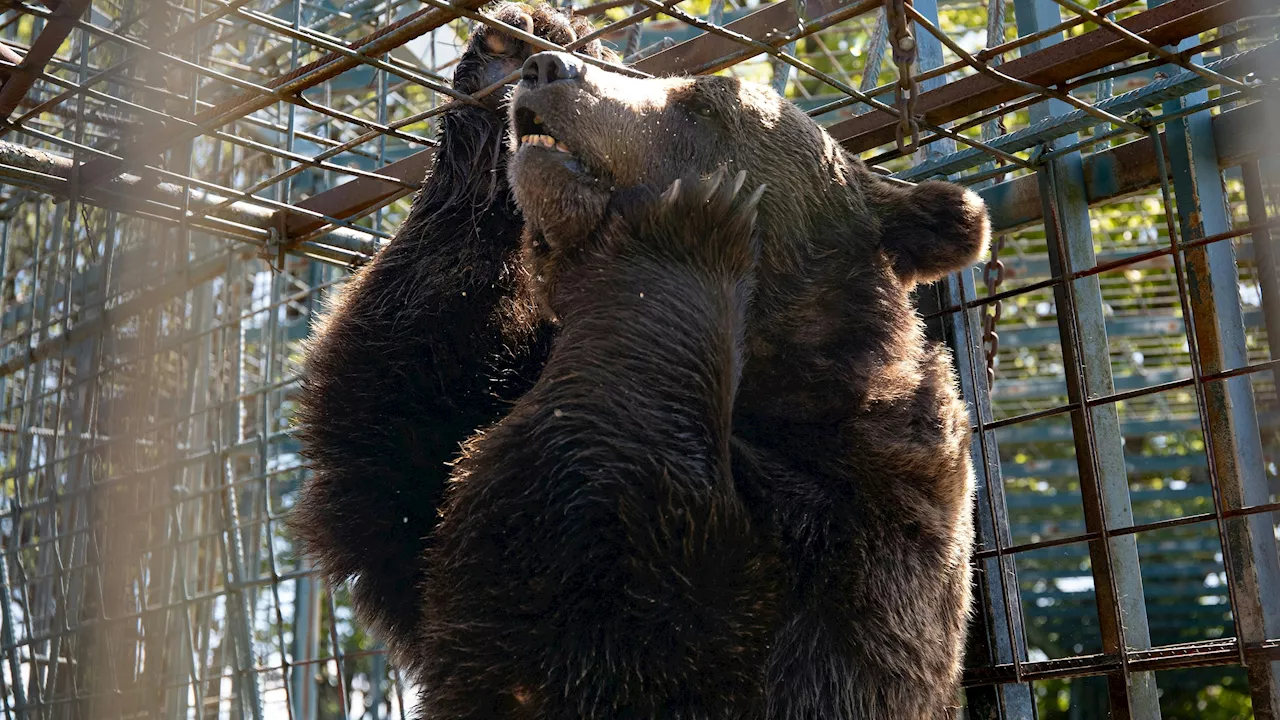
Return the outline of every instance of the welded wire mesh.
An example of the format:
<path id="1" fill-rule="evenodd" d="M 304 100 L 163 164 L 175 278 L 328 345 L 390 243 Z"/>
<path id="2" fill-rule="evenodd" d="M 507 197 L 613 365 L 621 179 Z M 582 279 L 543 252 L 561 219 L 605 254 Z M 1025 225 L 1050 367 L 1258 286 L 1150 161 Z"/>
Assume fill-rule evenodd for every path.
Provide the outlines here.
<path id="1" fill-rule="evenodd" d="M 944 176 L 979 189 L 990 206 L 997 239 L 994 258 L 918 293 L 931 332 L 950 343 L 975 425 L 973 451 L 979 477 L 976 598 L 963 701 L 971 718 L 1280 717 L 1280 401 L 1279 162 L 1275 89 L 1277 9 L 1265 0 L 1010 0 L 781 0 L 612 0 L 581 7 L 635 73 L 723 72 L 769 84 L 805 109 L 848 149 L 906 182 Z M 301 346 L 322 303 L 398 226 L 429 165 L 439 115 L 458 101 L 447 82 L 469 30 L 484 19 L 480 1 L 7 0 L 0 5 L 0 226 L 0 539 L 0 705 L 7 718 L 405 718 L 414 703 L 378 644 L 353 620 L 345 588 L 325 588 L 297 556 L 281 524 L 305 472 L 289 430 Z"/>

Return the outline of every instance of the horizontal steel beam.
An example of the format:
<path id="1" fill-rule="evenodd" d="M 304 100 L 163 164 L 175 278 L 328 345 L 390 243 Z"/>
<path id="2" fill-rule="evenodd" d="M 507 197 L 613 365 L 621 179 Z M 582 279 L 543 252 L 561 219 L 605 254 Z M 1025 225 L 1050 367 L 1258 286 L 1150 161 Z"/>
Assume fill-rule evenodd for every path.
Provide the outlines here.
<path id="1" fill-rule="evenodd" d="M 778 38 L 795 30 L 807 20 L 812 20 L 839 11 L 843 17 L 851 17 L 868 12 L 882 5 L 879 0 L 808 0 L 804 1 L 805 19 L 797 14 L 796 3 L 785 0 L 770 5 L 725 25 L 724 29 L 753 39 L 776 48 L 789 42 Z M 730 38 L 706 32 L 664 51 L 653 55 L 635 64 L 636 69 L 655 75 L 666 75 L 684 72 L 713 72 L 758 55 L 762 51 L 745 46 Z"/>
<path id="2" fill-rule="evenodd" d="M 1086 160 L 1086 194 L 1091 204 L 1117 199 L 1149 188 L 1159 183 L 1154 150 L 1150 140 L 1145 138 L 1088 156 Z M 1038 223 L 1043 218 L 1038 185 L 1034 177 L 1023 176 L 984 189 L 980 193 L 987 202 L 992 218 L 993 232 L 1009 232 Z M 373 207 L 385 204 L 409 192 L 403 187 L 369 178 L 358 178 L 318 194 L 297 205 L 331 217 L 349 219 Z M 1257 155 L 1261 149 L 1262 109 L 1255 104 L 1224 112 L 1213 120 L 1223 167 L 1232 166 Z M 381 169 L 378 173 L 409 182 L 418 182 L 428 169 L 432 151 L 428 150 L 408 157 Z M 286 226 L 290 237 L 305 235 L 323 226 L 316 218 L 291 213 Z"/>
<path id="3" fill-rule="evenodd" d="M 187 208 L 185 217 L 192 226 L 202 230 L 262 244 L 270 240 L 272 229 L 276 228 L 276 210 L 268 206 L 242 201 L 227 202 L 228 198 L 194 188 L 189 191 L 174 183 L 147 181 L 136 175 L 119 174 L 95 186 L 80 186 L 81 200 L 93 205 L 177 222 L 184 218 L 184 202 Z M 69 197 L 73 191 L 72 177 L 74 162 L 70 159 L 14 143 L 0 141 L 0 181 L 59 197 Z M 349 228 L 335 228 L 326 238 L 325 244 L 352 253 L 367 256 L 376 250 L 378 239 L 374 235 Z"/>
<path id="4" fill-rule="evenodd" d="M 1104 28 L 1071 39 L 1002 65 L 1000 71 L 1041 85 L 1061 82 L 1131 56 L 1133 49 L 1128 42 Z M 1247 0 L 1176 0 L 1123 21 L 1124 27 L 1158 43 L 1172 42 L 1231 20 L 1249 6 Z M 983 75 L 972 76 L 923 94 L 918 101 L 930 123 L 948 122 L 967 114 L 1016 97 L 1023 91 Z M 714 69 L 725 62 L 741 60 L 745 48 L 731 40 L 707 32 L 637 63 L 634 67 L 650 74 L 671 74 L 702 66 Z M 349 219 L 401 197 L 410 190 L 367 178 L 357 178 L 341 186 L 320 193 L 305 201 L 304 207 L 330 217 Z M 991 203 L 997 228 L 1006 230 L 1038 221 L 1040 210 L 1038 190 L 1031 181 L 994 188 L 986 192 L 1000 194 L 1002 203 Z M 876 111 L 830 126 L 829 131 L 856 153 L 891 139 L 896 120 Z M 795 27 L 800 22 L 792 2 L 775 3 L 729 24 L 726 29 L 769 43 L 769 39 Z M 432 150 L 425 150 L 378 171 L 409 182 L 418 182 L 429 167 Z M 806 6 L 810 13 L 826 14 L 843 8 L 854 15 L 874 7 L 878 2 L 843 3 L 832 0 L 810 0 Z M 304 235 L 322 226 L 311 218 L 290 216 L 286 223 L 290 237 Z M 1001 212 L 996 206 L 1012 201 L 1011 212 Z M 884 132 L 890 133 L 883 140 L 861 147 Z M 1151 176 L 1154 185 L 1154 155 L 1149 153 Z"/>
<path id="5" fill-rule="evenodd" d="M 332 217 L 343 219 L 358 216 L 400 198 L 411 191 L 404 184 L 415 185 L 421 182 L 430 167 L 436 149 L 428 148 L 378 169 L 379 175 L 395 178 L 405 184 L 389 182 L 367 177 L 357 177 L 347 182 L 319 193 L 297 203 L 298 207 Z M 317 218 L 294 212 L 288 212 L 285 228 L 286 238 L 298 238 L 320 229 L 325 223 Z"/>
<path id="6" fill-rule="evenodd" d="M 24 57 L 7 45 L 0 41 L 0 61 L 11 64 L 14 68 L 0 66 L 0 81 L 6 80 L 11 76 L 13 69 L 21 65 Z"/>
<path id="7" fill-rule="evenodd" d="M 160 150 L 214 129 L 269 106 L 277 101 L 276 96 L 247 91 L 191 117 L 196 126 L 166 127 L 144 129 L 136 139 L 115 153 L 123 158 L 151 158 Z M 457 18 L 457 13 L 431 7 L 420 10 L 367 36 L 350 43 L 348 47 L 359 55 L 371 58 L 384 54 Z M 360 60 L 338 52 L 331 52 L 316 60 L 270 81 L 266 86 L 278 94 L 295 95 L 337 76 L 361 64 Z M 92 183 L 118 172 L 126 161 L 114 158 L 97 158 L 86 163 L 80 175 L 83 183 Z M 456 0 L 455 4 L 460 9 L 475 10 L 485 5 L 486 0 Z"/>
<path id="8" fill-rule="evenodd" d="M 1106 28 L 1099 28 L 999 65 L 1000 72 L 1015 79 L 1041 86 L 1053 86 L 1132 57 L 1137 51 L 1133 42 Z M 1174 0 L 1118 22 L 1122 27 L 1157 45 L 1168 45 L 1231 22 L 1252 12 L 1253 0 Z M 928 123 L 939 126 L 1027 95 L 1026 90 L 980 72 L 919 95 L 915 107 Z M 871 111 L 837 123 L 827 128 L 833 137 L 853 153 L 864 152 L 895 140 L 897 118 L 884 112 Z"/>
<path id="9" fill-rule="evenodd" d="M 1210 86 L 1211 81 L 1193 71 L 1185 70 L 1172 76 L 1155 81 L 1145 86 L 1096 103 L 1093 107 L 1121 117 L 1138 110 L 1154 106 Z M 1068 113 L 1047 118 L 1024 129 L 987 140 L 985 144 L 1005 152 L 1014 153 L 1100 124 L 1096 116 L 1083 110 L 1076 110 Z M 990 161 L 990 154 L 978 148 L 969 148 L 918 164 L 894 175 L 904 180 L 918 181 L 933 177 L 952 175 Z M 1206 66 L 1209 70 L 1236 76 L 1257 72 L 1275 62 L 1280 55 L 1280 42 L 1273 43 L 1222 59 Z"/>
<path id="10" fill-rule="evenodd" d="M 29 51 L 17 66 L 8 72 L 8 76 L 0 90 L 0 120 L 6 120 L 22 101 L 45 67 L 69 35 L 79 17 L 90 4 L 90 0 L 75 0 L 58 4 Z"/>
<path id="11" fill-rule="evenodd" d="M 1130 196 L 1159 184 L 1160 179 L 1156 161 L 1155 146 L 1150 138 L 1145 138 L 1086 156 L 1084 164 L 1086 199 L 1093 205 Z M 1026 175 L 980 190 L 990 212 L 993 232 L 1010 232 L 1039 223 L 1043 218 L 1037 178 Z M 1229 167 L 1259 155 L 1264 148 L 1264 108 L 1260 102 L 1229 110 L 1215 117 L 1212 124 L 1218 150 L 1220 167 Z M 1164 133 L 1159 136 L 1164 143 Z"/>
<path id="12" fill-rule="evenodd" d="M 1153 141 L 1145 138 L 1090 155 L 1085 162 L 1086 196 L 1092 205 L 1136 194 L 1159 183 Z M 70 191 L 71 160 L 10 143 L 0 143 L 0 177 L 10 184 L 66 197 Z M 85 202 L 114 209 L 143 210 L 149 214 L 178 219 L 184 190 L 175 184 L 159 183 L 144 187 L 136 176 L 120 175 L 100 188 L 82 187 Z M 1224 112 L 1212 120 L 1221 166 L 1228 167 L 1258 156 L 1263 149 L 1264 107 L 1256 103 Z M 994 232 L 1009 232 L 1038 223 L 1042 219 L 1038 185 L 1034 177 L 1023 176 L 980 190 L 990 210 Z M 276 209 L 245 202 L 234 202 L 211 216 L 198 215 L 201 209 L 221 204 L 226 198 L 192 190 L 192 224 L 206 230 L 244 238 L 244 230 L 267 230 L 278 226 Z M 369 208 L 406 190 L 387 182 L 360 178 L 299 203 L 299 207 L 341 218 L 333 204 L 336 198 L 348 207 Z M 373 236 L 353 229 L 336 228 L 319 243 L 305 243 L 298 252 L 324 255 L 325 247 L 342 250 L 343 258 L 331 258 L 343 263 L 369 257 L 380 242 Z M 381 173 L 408 181 L 423 174 L 430 158 L 419 153 L 387 166 Z M 290 236 L 305 234 L 321 226 L 319 219 L 299 213 L 290 213 Z M 264 233 L 252 233 L 246 238 L 261 237 Z M 239 226 L 239 233 L 227 223 Z"/>
<path id="13" fill-rule="evenodd" d="M 700 69 L 719 69 L 761 52 L 711 32 L 702 34 L 636 62 L 632 67 L 652 75 L 668 75 Z M 393 201 L 409 193 L 409 189 L 367 178 L 356 178 L 342 185 L 319 193 L 299 205 L 333 218 L 348 219 Z M 776 47 L 785 43 L 769 39 L 793 31 L 801 22 L 794 3 L 785 1 L 771 4 L 726 25 L 725 29 Z M 809 19 L 839 11 L 847 17 L 863 13 L 881 5 L 880 0 L 806 0 L 805 7 Z M 429 168 L 434 149 L 425 149 L 377 172 L 415 184 L 420 182 Z M 289 237 L 297 237 L 314 231 L 322 226 L 308 218 L 291 215 L 285 222 Z"/>
<path id="14" fill-rule="evenodd" d="M 1239 663 L 1240 653 L 1236 637 L 1162 646 L 1149 649 L 1126 651 L 1130 672 L 1148 671 L 1235 664 Z M 1098 654 L 1031 662 L 1020 663 L 1021 681 L 1036 681 L 1054 678 L 1067 678 L 1100 675 L 1118 671 L 1122 663 L 1117 653 Z M 1012 663 L 990 667 L 966 669 L 962 683 L 966 687 L 1019 681 Z M 1263 662 L 1280 660 L 1280 640 L 1269 640 L 1243 648 L 1246 657 Z"/>

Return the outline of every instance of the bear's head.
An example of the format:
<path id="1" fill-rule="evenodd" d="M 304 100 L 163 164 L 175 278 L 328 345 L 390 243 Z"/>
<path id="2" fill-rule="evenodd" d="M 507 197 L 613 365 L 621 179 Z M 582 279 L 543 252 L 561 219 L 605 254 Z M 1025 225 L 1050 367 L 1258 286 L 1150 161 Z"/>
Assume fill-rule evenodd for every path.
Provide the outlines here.
<path id="1" fill-rule="evenodd" d="M 526 60 L 510 108 L 512 155 L 508 172 L 515 197 L 525 216 L 525 249 L 534 278 L 553 312 L 556 266 L 598 225 L 616 194 L 634 185 L 662 189 L 680 177 L 728 167 L 731 176 L 745 170 L 747 187 L 767 185 L 757 216 L 762 250 L 748 336 L 751 366 L 785 375 L 827 373 L 832 358 L 844 358 L 874 372 L 878 362 L 894 362 L 923 346 L 908 293 L 916 283 L 932 281 L 972 263 L 986 247 L 989 231 L 986 209 L 976 194 L 951 183 L 896 184 L 870 171 L 859 159 L 844 151 L 812 118 L 768 88 L 724 76 L 637 78 L 602 69 L 570 54 L 543 52 Z"/>
<path id="2" fill-rule="evenodd" d="M 511 83 L 478 98 L 475 103 L 459 103 L 443 115 L 440 142 L 428 180 L 436 191 L 420 195 L 420 200 L 434 204 L 412 213 L 399 234 L 417 236 L 425 232 L 422 227 L 442 212 L 453 221 L 460 217 L 475 216 L 477 208 L 487 208 L 495 202 L 508 203 L 506 164 L 511 146 L 506 139 L 508 128 L 506 108 L 515 84 Z M 539 52 L 539 48 L 489 24 L 477 23 L 456 65 L 452 82 L 453 89 L 464 95 L 473 95 L 502 81 L 520 69 L 530 56 Z M 532 6 L 516 2 L 502 2 L 487 10 L 485 15 L 526 33 L 563 46 L 573 42 L 591 31 L 590 21 L 546 5 Z M 615 61 L 617 56 L 595 39 L 577 51 L 600 60 Z"/>
<path id="3" fill-rule="evenodd" d="M 539 52 L 538 48 L 497 28 L 480 22 L 468 39 L 467 47 L 455 68 L 453 83 L 454 89 L 464 94 L 473 94 L 502 80 L 521 68 L 528 57 Z M 560 46 L 566 46 L 592 31 L 590 21 L 583 17 L 569 15 L 549 5 L 532 6 L 517 2 L 502 2 L 485 13 L 489 17 Z M 616 55 L 596 39 L 577 51 L 592 57 L 616 62 Z M 499 108 L 510 94 L 508 89 L 481 97 L 479 101 L 491 108 Z"/>

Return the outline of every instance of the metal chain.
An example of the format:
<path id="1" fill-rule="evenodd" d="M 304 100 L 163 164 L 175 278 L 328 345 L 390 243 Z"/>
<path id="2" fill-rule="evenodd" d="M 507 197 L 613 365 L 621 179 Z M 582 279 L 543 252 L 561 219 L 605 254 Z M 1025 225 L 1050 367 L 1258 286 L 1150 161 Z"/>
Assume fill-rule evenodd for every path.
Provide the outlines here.
<path id="1" fill-rule="evenodd" d="M 917 56 L 917 44 L 911 33 L 905 7 L 910 0 L 885 0 L 885 11 L 889 26 L 892 52 L 898 75 L 895 92 L 895 98 L 899 116 L 896 131 L 896 141 L 899 152 L 906 154 L 913 151 L 919 145 L 920 131 L 915 106 L 919 88 L 912 72 Z M 909 146 L 906 141 L 908 134 L 912 138 Z"/>
<path id="2" fill-rule="evenodd" d="M 997 327 L 1002 315 L 1002 301 L 991 302 L 991 312 L 984 316 L 982 338 L 984 349 L 989 390 L 994 385 L 995 375 L 995 363 L 999 348 L 1000 339 Z M 1000 257 L 1007 239 L 1007 235 L 999 235 L 993 244 L 991 257 L 984 267 L 984 276 L 988 297 L 996 293 L 1005 279 L 1005 266 Z"/>
<path id="3" fill-rule="evenodd" d="M 627 35 L 623 54 L 623 58 L 629 58 L 635 55 L 640 48 L 643 21 L 635 23 L 631 26 Z M 634 3 L 632 9 L 632 13 L 637 14 L 642 12 L 647 8 L 641 3 Z"/>
<path id="4" fill-rule="evenodd" d="M 989 390 L 994 387 L 995 367 L 1000 341 L 997 327 L 1002 315 L 1002 301 L 991 302 L 991 310 L 984 315 L 982 341 L 984 349 Z M 1007 268 L 999 258 L 1006 245 L 1007 235 L 1000 235 L 995 238 L 991 251 L 991 255 L 984 267 L 983 275 L 989 297 L 997 293 L 1005 278 Z M 987 47 L 994 47 L 1003 43 L 1004 29 L 1004 0 L 988 0 Z M 982 129 L 983 141 L 1007 134 L 1003 114 L 994 121 L 986 123 Z M 1002 63 L 1003 57 L 998 55 L 988 61 L 994 66 Z M 1003 173 L 992 178 L 992 183 L 1000 183 L 1004 177 Z M 997 166 L 1005 164 L 1001 158 L 995 158 Z"/>

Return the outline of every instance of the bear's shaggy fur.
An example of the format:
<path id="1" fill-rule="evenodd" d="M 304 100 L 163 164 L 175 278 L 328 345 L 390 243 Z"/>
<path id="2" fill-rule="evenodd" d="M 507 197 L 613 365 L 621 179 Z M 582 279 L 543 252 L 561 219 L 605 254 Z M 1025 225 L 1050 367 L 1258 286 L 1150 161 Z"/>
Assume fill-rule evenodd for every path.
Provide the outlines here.
<path id="1" fill-rule="evenodd" d="M 546 357 L 550 328 L 530 320 L 530 302 L 522 299 L 519 259 L 522 219 L 507 182 L 507 92 L 487 95 L 483 107 L 461 107 L 445 113 L 431 172 L 396 237 L 348 282 L 315 334 L 307 353 L 296 424 L 312 473 L 290 518 L 290 528 L 327 578 L 335 582 L 354 578 L 353 597 L 359 616 L 384 638 L 408 638 L 420 615 L 424 553 L 458 446 L 478 429 L 497 420 L 510 403 L 532 385 Z M 480 25 L 473 34 L 455 70 L 453 85 L 458 92 L 472 94 L 517 71 L 535 48 Z M 497 19 L 562 45 L 589 31 L 589 22 L 549 9 L 506 3 L 490 12 Z M 582 52 L 613 59 L 597 41 Z"/>
<path id="2" fill-rule="evenodd" d="M 944 349 L 926 343 L 909 291 L 975 260 L 988 240 L 985 210 L 976 196 L 948 183 L 894 186 L 842 151 L 809 117 L 767 89 L 722 77 L 635 80 L 554 52 L 529 56 L 511 106 L 511 188 L 523 214 L 523 259 L 531 284 L 515 269 L 514 211 L 487 227 L 493 206 L 463 227 L 466 206 L 453 205 L 452 225 L 435 221 L 396 239 L 346 292 L 308 355 L 302 422 L 306 451 L 316 469 L 292 523 L 330 578 L 356 577 L 357 605 L 419 685 L 424 718 L 835 720 L 942 718 L 954 703 L 968 603 L 972 475 L 967 417 Z M 467 431 L 495 419 L 509 400 L 505 417 L 468 439 L 445 491 L 442 465 Z M 498 400 L 485 401 L 498 371 L 517 377 Z M 537 135 L 554 137 L 556 147 L 518 139 Z M 533 301 L 556 330 L 534 320 Z"/>

